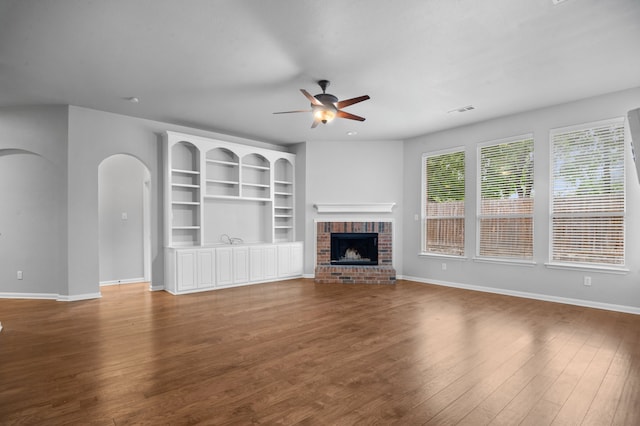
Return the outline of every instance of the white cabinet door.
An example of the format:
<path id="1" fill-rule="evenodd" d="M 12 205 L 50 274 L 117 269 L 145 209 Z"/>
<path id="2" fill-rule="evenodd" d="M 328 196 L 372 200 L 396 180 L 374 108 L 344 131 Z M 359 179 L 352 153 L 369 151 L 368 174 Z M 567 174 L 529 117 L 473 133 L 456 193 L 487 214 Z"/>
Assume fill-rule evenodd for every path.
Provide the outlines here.
<path id="1" fill-rule="evenodd" d="M 202 249 L 197 251 L 197 288 L 203 288 L 214 287 L 215 283 L 215 264 L 214 249 Z"/>
<path id="2" fill-rule="evenodd" d="M 197 288 L 196 281 L 196 250 L 180 250 L 176 252 L 176 279 L 178 291 L 193 289 Z"/>
<path id="3" fill-rule="evenodd" d="M 288 277 L 301 275 L 303 270 L 303 248 L 301 243 L 291 243 L 289 244 L 283 244 L 278 246 L 278 277 Z"/>
<path id="4" fill-rule="evenodd" d="M 287 245 L 278 245 L 278 277 L 286 277 L 290 275 L 291 265 L 291 249 L 290 245 L 286 244 Z"/>
<path id="5" fill-rule="evenodd" d="M 302 243 L 292 243 L 291 246 L 291 256 L 290 273 L 295 276 L 303 274 L 303 248 Z"/>
<path id="6" fill-rule="evenodd" d="M 245 283 L 249 281 L 249 252 L 248 247 L 233 247 L 233 283 L 236 284 Z"/>
<path id="7" fill-rule="evenodd" d="M 229 285 L 233 283 L 233 260 L 232 251 L 231 247 L 224 247 L 222 248 L 218 248 L 215 250 L 216 264 L 216 281 L 218 286 Z"/>
<path id="8" fill-rule="evenodd" d="M 265 279 L 265 247 L 250 247 L 249 252 L 249 277 L 252 282 L 263 280 Z"/>
<path id="9" fill-rule="evenodd" d="M 272 280 L 277 278 L 278 274 L 278 254 L 276 246 L 265 246 L 264 249 L 264 279 L 268 280 Z"/>

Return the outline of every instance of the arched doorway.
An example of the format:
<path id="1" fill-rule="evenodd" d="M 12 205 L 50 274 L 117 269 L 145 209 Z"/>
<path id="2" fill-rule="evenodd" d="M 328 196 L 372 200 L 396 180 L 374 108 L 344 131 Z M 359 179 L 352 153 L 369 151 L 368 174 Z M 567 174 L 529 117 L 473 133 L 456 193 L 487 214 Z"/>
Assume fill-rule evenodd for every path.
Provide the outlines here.
<path id="1" fill-rule="evenodd" d="M 49 160 L 37 153 L 21 149 L 0 149 L 0 293 L 6 293 L 20 297 L 56 298 L 58 294 L 65 291 L 67 272 L 66 268 L 67 260 L 65 251 L 67 227 L 65 212 L 66 208 L 65 175 L 62 170 Z"/>
<path id="2" fill-rule="evenodd" d="M 98 172 L 99 204 L 99 277 L 100 285 L 112 285 L 142 282 L 151 282 L 151 234 L 150 211 L 150 173 L 147 167 L 138 159 L 130 155 L 116 154 L 107 158 L 100 163 Z"/>

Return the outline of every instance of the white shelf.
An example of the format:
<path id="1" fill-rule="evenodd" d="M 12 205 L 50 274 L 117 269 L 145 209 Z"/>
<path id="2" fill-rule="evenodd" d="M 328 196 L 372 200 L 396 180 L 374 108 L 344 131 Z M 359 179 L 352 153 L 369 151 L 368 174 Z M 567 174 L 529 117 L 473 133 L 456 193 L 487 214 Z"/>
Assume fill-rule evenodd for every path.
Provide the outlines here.
<path id="1" fill-rule="evenodd" d="M 231 185 L 239 185 L 239 182 L 237 181 L 231 181 L 212 179 L 208 179 L 207 178 L 206 183 L 218 184 Z"/>
<path id="2" fill-rule="evenodd" d="M 200 205 L 200 202 L 190 201 L 174 201 L 170 204 L 177 205 L 184 205 L 195 206 Z"/>
<path id="3" fill-rule="evenodd" d="M 267 166 L 263 166 L 248 164 L 243 164 L 242 166 L 243 168 L 247 168 L 267 171 L 271 169 Z"/>
<path id="4" fill-rule="evenodd" d="M 250 183 L 245 183 L 247 182 L 241 184 L 244 186 L 256 187 L 261 188 L 270 188 L 270 185 L 268 184 Z"/>
<path id="5" fill-rule="evenodd" d="M 196 230 L 200 229 L 200 226 L 192 225 L 190 226 L 173 226 L 172 229 L 177 230 Z"/>
<path id="6" fill-rule="evenodd" d="M 208 194 L 210 195 L 204 195 L 204 199 L 219 199 L 223 200 L 224 199 L 229 200 L 248 201 L 248 202 L 255 201 L 261 201 L 259 202 L 271 201 L 271 199 L 267 197 L 266 198 L 260 197 L 251 197 L 231 195 L 214 195 Z"/>
<path id="7" fill-rule="evenodd" d="M 274 195 L 285 196 L 291 196 L 294 194 L 287 192 L 274 192 Z"/>
<path id="8" fill-rule="evenodd" d="M 171 186 L 173 187 L 188 188 L 192 188 L 196 189 L 200 187 L 199 185 L 192 184 L 188 184 L 172 183 Z"/>
<path id="9" fill-rule="evenodd" d="M 186 174 L 193 175 L 198 175 L 201 173 L 198 171 L 193 170 L 175 169 L 171 169 L 172 173 Z"/>
<path id="10" fill-rule="evenodd" d="M 206 159 L 206 161 L 207 163 L 224 165 L 231 166 L 239 166 L 239 163 L 237 162 L 228 161 L 211 159 Z"/>
<path id="11" fill-rule="evenodd" d="M 275 184 L 288 185 L 293 185 L 293 182 L 288 181 L 284 181 L 276 180 L 274 182 Z"/>

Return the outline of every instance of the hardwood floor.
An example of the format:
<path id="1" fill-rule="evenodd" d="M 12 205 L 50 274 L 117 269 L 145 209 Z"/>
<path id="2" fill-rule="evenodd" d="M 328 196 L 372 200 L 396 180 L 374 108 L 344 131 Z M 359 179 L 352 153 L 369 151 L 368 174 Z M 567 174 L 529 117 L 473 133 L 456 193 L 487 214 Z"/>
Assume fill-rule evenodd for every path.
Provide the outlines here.
<path id="1" fill-rule="evenodd" d="M 301 279 L 176 297 L 164 292 L 149 292 L 143 284 L 104 287 L 102 299 L 68 303 L 32 300 L 0 300 L 0 319 L 4 327 L 0 335 L 0 424 L 266 424 L 537 425 L 640 425 L 640 316 L 400 281 L 394 286 L 323 284 Z"/>

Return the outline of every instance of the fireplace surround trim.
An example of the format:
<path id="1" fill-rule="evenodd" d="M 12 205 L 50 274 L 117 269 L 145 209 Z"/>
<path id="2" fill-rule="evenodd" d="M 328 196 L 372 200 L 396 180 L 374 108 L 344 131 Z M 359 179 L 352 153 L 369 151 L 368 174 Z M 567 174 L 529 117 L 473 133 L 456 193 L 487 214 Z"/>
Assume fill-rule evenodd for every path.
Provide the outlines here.
<path id="1" fill-rule="evenodd" d="M 360 203 L 356 204 L 354 203 L 350 204 L 344 203 L 316 203 L 314 206 L 318 213 L 391 213 L 393 208 L 397 203 L 392 202 L 390 203 Z"/>

